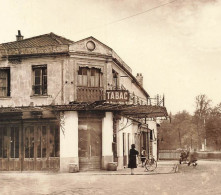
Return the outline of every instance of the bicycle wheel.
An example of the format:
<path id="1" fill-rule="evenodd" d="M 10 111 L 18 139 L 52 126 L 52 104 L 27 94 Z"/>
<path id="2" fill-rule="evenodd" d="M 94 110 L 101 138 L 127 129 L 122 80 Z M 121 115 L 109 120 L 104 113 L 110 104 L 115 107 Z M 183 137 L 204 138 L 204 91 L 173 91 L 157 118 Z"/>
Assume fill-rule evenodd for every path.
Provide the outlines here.
<path id="1" fill-rule="evenodd" d="M 155 159 L 151 159 L 147 161 L 146 160 L 145 167 L 147 171 L 154 171 L 157 167 L 157 163 Z"/>

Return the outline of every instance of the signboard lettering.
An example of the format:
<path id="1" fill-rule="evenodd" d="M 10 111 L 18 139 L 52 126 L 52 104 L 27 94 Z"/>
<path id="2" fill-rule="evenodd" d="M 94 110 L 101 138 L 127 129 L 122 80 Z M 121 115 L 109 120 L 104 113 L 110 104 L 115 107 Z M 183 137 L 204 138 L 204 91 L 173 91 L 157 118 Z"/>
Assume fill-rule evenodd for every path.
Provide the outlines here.
<path id="1" fill-rule="evenodd" d="M 117 101 L 122 102 L 129 101 L 129 92 L 126 90 L 107 90 L 106 93 L 106 100 L 109 101 L 115 101 L 115 102 Z"/>

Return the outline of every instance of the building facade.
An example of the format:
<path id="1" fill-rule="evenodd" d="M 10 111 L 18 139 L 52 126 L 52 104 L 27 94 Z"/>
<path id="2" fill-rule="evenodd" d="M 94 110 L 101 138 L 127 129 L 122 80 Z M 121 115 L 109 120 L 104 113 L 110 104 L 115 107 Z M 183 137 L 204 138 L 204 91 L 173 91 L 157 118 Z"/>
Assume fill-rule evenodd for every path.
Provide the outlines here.
<path id="1" fill-rule="evenodd" d="M 130 68 L 113 50 L 93 37 L 88 38 L 75 42 L 52 33 L 24 39 L 19 30 L 16 41 L 0 44 L 0 171 L 56 170 L 65 172 L 69 170 L 70 163 L 75 163 L 80 170 L 86 170 L 107 169 L 110 162 L 117 162 L 119 170 L 127 165 L 130 146 L 134 142 L 139 151 L 142 146 L 147 150 L 149 155 L 157 156 L 157 124 L 155 119 L 161 117 L 167 117 L 166 107 L 160 105 L 160 101 L 154 102 L 142 86 L 143 78 L 141 73 L 134 77 Z"/>

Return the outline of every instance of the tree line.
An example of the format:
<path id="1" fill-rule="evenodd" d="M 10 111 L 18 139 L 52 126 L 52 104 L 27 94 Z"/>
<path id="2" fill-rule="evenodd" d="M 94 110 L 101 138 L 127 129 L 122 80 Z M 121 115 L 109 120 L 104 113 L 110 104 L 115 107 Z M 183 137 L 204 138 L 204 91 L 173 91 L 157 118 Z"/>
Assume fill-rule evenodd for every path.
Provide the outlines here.
<path id="1" fill-rule="evenodd" d="M 211 107 L 211 100 L 204 94 L 202 95 L 198 95 L 195 99 L 195 110 L 193 115 L 190 114 L 185 110 L 174 115 L 170 114 L 169 120 L 163 121 L 158 131 L 159 149 L 164 150 L 168 150 L 181 148 L 202 150 L 215 151 L 221 151 L 221 101 L 217 106 Z"/>

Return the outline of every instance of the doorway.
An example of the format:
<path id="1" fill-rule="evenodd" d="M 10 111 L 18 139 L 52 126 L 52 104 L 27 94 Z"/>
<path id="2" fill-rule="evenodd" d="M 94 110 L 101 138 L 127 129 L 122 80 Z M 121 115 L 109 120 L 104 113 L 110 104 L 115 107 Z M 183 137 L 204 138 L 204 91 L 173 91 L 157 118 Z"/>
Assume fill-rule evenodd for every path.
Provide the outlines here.
<path id="1" fill-rule="evenodd" d="M 96 170 L 101 169 L 102 146 L 102 121 L 99 119 L 89 119 L 85 120 L 83 119 L 79 119 L 79 124 L 78 128 L 79 132 L 78 140 L 79 146 L 78 144 L 79 158 L 79 167 L 81 171 Z"/>

